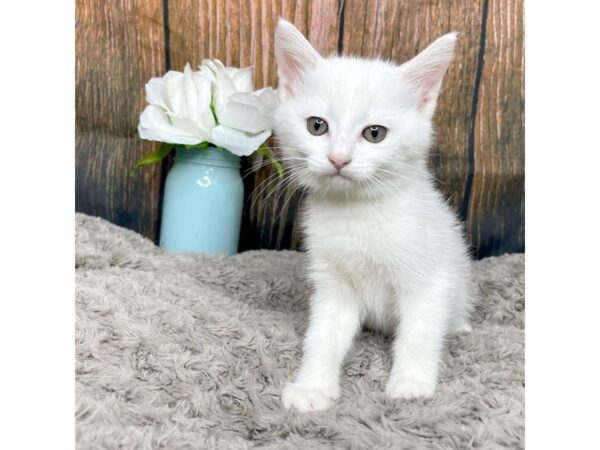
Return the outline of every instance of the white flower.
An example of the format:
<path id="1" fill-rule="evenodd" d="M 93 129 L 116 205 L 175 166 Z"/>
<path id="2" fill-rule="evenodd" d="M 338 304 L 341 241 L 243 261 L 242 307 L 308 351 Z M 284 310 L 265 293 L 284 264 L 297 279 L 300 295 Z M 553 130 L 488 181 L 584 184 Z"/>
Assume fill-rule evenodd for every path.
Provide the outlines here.
<path id="1" fill-rule="evenodd" d="M 212 135 L 215 144 L 226 148 L 239 155 L 249 155 L 259 147 L 271 134 L 272 123 L 271 114 L 276 105 L 276 98 L 272 88 L 265 88 L 253 93 L 252 68 L 239 68 L 226 67 L 218 60 L 202 60 L 201 72 L 209 74 L 213 83 L 213 94 L 214 108 L 219 124 L 215 128 Z"/>
<path id="2" fill-rule="evenodd" d="M 188 63 L 183 72 L 170 71 L 164 77 L 151 79 L 146 86 L 147 100 L 149 104 L 140 117 L 139 132 L 141 138 L 176 144 L 197 144 L 203 142 L 208 142 L 226 149 L 239 156 L 250 155 L 271 135 L 272 122 L 270 114 L 277 105 L 277 100 L 273 90 L 269 87 L 252 93 L 252 68 L 241 69 L 226 67 L 218 60 L 203 60 L 200 72 L 193 72 Z M 214 116 L 211 108 L 211 101 L 214 108 Z"/>
<path id="3" fill-rule="evenodd" d="M 210 140 L 211 133 L 216 124 L 210 107 L 211 101 L 211 80 L 208 75 L 200 72 L 193 72 L 189 64 L 185 66 L 184 72 L 170 71 L 161 78 L 153 78 L 146 85 L 146 99 L 149 104 L 141 115 L 138 130 L 141 138 L 145 139 L 177 144 L 196 144 Z"/>

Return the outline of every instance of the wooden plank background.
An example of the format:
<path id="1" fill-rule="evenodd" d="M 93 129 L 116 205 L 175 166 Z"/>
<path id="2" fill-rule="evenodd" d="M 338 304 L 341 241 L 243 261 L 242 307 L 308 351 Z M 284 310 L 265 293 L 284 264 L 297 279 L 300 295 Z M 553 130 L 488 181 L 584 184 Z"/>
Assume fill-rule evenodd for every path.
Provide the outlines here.
<path id="1" fill-rule="evenodd" d="M 429 161 L 442 191 L 466 223 L 466 232 L 476 257 L 524 251 L 524 40 L 522 0 L 403 0 L 108 0 L 104 2 L 77 0 L 76 43 L 77 71 L 76 210 L 100 216 L 157 240 L 162 188 L 169 163 L 145 169 L 133 180 L 126 173 L 135 161 L 152 150 L 153 144 L 137 138 L 137 120 L 144 106 L 144 84 L 151 76 L 161 76 L 167 69 L 181 70 L 188 61 L 196 68 L 203 58 L 218 58 L 232 66 L 254 66 L 255 87 L 276 86 L 276 69 L 273 53 L 273 34 L 279 15 L 293 22 L 322 54 L 338 53 L 387 58 L 402 62 L 412 57 L 437 37 L 452 30 L 460 32 L 456 57 L 447 74 L 435 117 L 436 139 Z M 299 248 L 302 242 L 298 227 L 299 194 L 285 191 L 272 176 L 274 169 L 268 167 L 252 173 L 244 171 L 246 195 L 240 250 L 259 248 Z"/>
<path id="2" fill-rule="evenodd" d="M 157 235 L 162 170 L 160 166 L 150 167 L 135 178 L 128 177 L 128 171 L 137 159 L 153 150 L 153 143 L 139 139 L 137 129 L 139 115 L 145 105 L 144 84 L 148 79 L 165 72 L 165 42 L 163 22 L 163 4 L 159 1 L 133 0 L 107 1 L 77 0 L 76 7 L 76 210 L 105 218 L 115 223 L 135 230 L 153 238 Z"/>

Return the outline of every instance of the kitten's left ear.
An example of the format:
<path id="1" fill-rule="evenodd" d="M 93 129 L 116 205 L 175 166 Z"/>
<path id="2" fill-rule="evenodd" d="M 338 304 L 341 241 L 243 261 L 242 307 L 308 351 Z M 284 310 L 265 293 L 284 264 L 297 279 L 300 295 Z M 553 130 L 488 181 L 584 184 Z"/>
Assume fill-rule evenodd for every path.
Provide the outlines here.
<path id="1" fill-rule="evenodd" d="M 398 73 L 402 79 L 407 81 L 417 90 L 419 98 L 419 109 L 432 118 L 435 108 L 437 99 L 443 79 L 449 64 L 453 60 L 455 44 L 457 39 L 457 32 L 451 32 L 439 38 L 431 44 L 424 50 L 411 60 L 401 65 L 398 69 Z"/>

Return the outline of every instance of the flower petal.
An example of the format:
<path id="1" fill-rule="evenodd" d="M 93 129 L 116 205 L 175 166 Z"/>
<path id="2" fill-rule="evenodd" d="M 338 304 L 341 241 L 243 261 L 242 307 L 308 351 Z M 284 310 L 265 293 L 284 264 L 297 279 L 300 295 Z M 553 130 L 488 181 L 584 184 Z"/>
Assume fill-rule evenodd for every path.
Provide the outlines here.
<path id="1" fill-rule="evenodd" d="M 211 78 L 207 73 L 197 72 L 194 75 L 194 81 L 197 93 L 197 112 L 196 116 L 191 118 L 196 124 L 201 129 L 209 135 L 211 130 L 216 124 L 211 108 Z"/>
<path id="2" fill-rule="evenodd" d="M 218 146 L 222 147 L 239 156 L 248 156 L 258 149 L 259 146 L 266 141 L 271 134 L 271 129 L 258 134 L 254 135 L 233 129 L 223 125 L 217 125 L 212 131 L 211 142 Z"/>
<path id="3" fill-rule="evenodd" d="M 196 87 L 194 81 L 193 72 L 189 63 L 187 63 L 184 69 L 183 88 L 185 105 L 186 107 L 186 113 L 185 117 L 193 119 L 193 118 L 197 117 L 198 111 L 197 92 Z"/>
<path id="4" fill-rule="evenodd" d="M 145 128 L 140 125 L 138 127 L 138 131 L 140 138 L 153 141 L 162 142 L 173 144 L 178 144 L 193 145 L 201 143 L 202 141 L 195 138 L 188 137 L 184 137 L 180 135 L 172 135 L 168 133 L 156 131 L 155 129 L 149 128 Z"/>
<path id="5" fill-rule="evenodd" d="M 235 73 L 231 77 L 234 84 L 236 88 L 237 92 L 252 92 L 253 88 L 252 71 L 252 67 L 248 67 L 241 69 L 237 69 Z"/>
<path id="6" fill-rule="evenodd" d="M 165 111 L 160 107 L 153 105 L 148 105 L 141 114 L 138 129 L 140 137 L 144 139 L 170 143 L 177 144 L 196 144 L 204 141 L 203 136 L 193 134 L 176 127 L 172 125 Z"/>
<path id="7" fill-rule="evenodd" d="M 218 59 L 202 61 L 201 70 L 207 72 L 211 77 L 212 81 L 214 105 L 217 117 L 219 120 L 223 108 L 229 96 L 236 92 L 236 88 L 232 80 L 227 74 L 223 65 Z"/>
<path id="8" fill-rule="evenodd" d="M 268 115 L 262 114 L 258 108 L 246 104 L 235 102 L 228 102 L 223 109 L 223 115 L 219 122 L 232 128 L 250 133 L 255 134 L 272 128 L 272 120 Z"/>
<path id="9" fill-rule="evenodd" d="M 255 107 L 256 109 L 261 110 L 263 109 L 263 105 L 259 98 L 251 93 L 239 92 L 234 94 L 229 97 L 229 102 L 235 102 L 244 104 Z"/>
<path id="10" fill-rule="evenodd" d="M 180 130 L 184 133 L 197 137 L 203 141 L 207 140 L 209 136 L 209 133 L 207 133 L 196 125 L 192 120 L 185 118 L 181 118 L 171 115 L 167 113 L 168 118 L 171 124 L 176 128 Z"/>
<path id="11" fill-rule="evenodd" d="M 165 84 L 162 78 L 152 78 L 147 82 L 145 86 L 146 96 L 146 100 L 149 104 L 154 105 L 160 106 L 166 110 L 168 109 L 167 104 L 165 100 Z"/>
<path id="12" fill-rule="evenodd" d="M 266 87 L 256 91 L 252 94 L 259 98 L 261 102 L 266 108 L 271 109 L 275 109 L 279 103 L 278 98 L 275 91 L 270 87 Z"/>
<path id="13" fill-rule="evenodd" d="M 203 69 L 212 75 L 212 80 L 215 86 L 220 88 L 224 95 L 228 96 L 236 92 L 236 88 L 234 83 L 230 76 L 226 72 L 225 68 L 219 59 L 212 60 L 203 60 L 201 66 L 201 70 Z"/>
<path id="14" fill-rule="evenodd" d="M 163 78 L 165 85 L 165 98 L 169 111 L 178 116 L 183 117 L 187 114 L 187 110 L 185 103 L 185 99 L 183 85 L 184 74 L 176 71 L 169 71 Z"/>

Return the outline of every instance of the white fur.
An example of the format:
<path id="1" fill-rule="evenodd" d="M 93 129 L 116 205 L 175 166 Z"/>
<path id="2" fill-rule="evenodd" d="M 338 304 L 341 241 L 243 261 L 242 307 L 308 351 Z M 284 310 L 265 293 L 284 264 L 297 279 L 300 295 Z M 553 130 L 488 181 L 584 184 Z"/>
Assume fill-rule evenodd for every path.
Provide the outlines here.
<path id="1" fill-rule="evenodd" d="M 439 39 L 414 59 L 399 67 L 389 62 L 345 57 L 321 58 L 299 32 L 289 23 L 280 20 L 276 34 L 275 50 L 279 68 L 281 104 L 275 115 L 275 129 L 282 156 L 294 182 L 310 190 L 304 222 L 309 260 L 308 274 L 315 290 L 311 302 L 311 317 L 304 343 L 303 359 L 295 381 L 285 387 L 282 396 L 283 406 L 301 411 L 319 410 L 329 407 L 339 395 L 339 376 L 342 363 L 361 325 L 395 335 L 393 366 L 386 390 L 389 396 L 406 398 L 433 395 L 436 387 L 445 334 L 469 330 L 469 316 L 472 306 L 470 261 L 459 222 L 435 188 L 426 166 L 432 131 L 431 120 L 444 74 L 452 56 L 456 35 L 451 33 Z M 362 137 L 362 129 L 372 125 L 386 126 L 387 138 L 375 145 Z M 329 132 L 321 136 L 310 135 L 305 120 L 312 115 L 327 120 Z M 352 159 L 338 174 L 328 158 L 332 156 Z"/>

